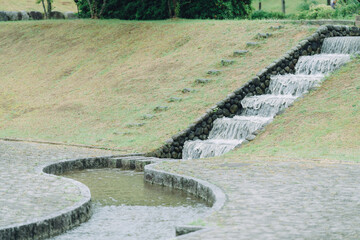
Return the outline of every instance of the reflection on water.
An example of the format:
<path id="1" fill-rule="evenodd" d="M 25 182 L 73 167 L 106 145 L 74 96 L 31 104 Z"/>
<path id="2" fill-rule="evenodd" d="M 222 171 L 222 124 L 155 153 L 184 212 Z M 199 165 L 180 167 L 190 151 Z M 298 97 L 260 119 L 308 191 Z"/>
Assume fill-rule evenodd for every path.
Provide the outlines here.
<path id="1" fill-rule="evenodd" d="M 175 236 L 174 226 L 183 224 L 187 224 L 202 217 L 209 208 L 204 203 L 190 195 L 181 191 L 150 184 L 144 182 L 143 177 L 143 173 L 139 173 L 131 171 L 123 171 L 119 169 L 92 169 L 81 171 L 73 172 L 63 175 L 83 183 L 89 187 L 92 195 L 92 199 L 94 203 L 94 214 L 90 220 L 75 229 L 55 238 L 56 240 L 85 239 L 167 239 Z"/>

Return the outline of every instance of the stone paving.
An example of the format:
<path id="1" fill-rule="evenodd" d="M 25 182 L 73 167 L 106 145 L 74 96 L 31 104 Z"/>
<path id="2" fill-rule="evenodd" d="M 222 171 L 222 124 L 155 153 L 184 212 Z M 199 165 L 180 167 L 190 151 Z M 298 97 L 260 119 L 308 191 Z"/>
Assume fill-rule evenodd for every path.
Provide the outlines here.
<path id="1" fill-rule="evenodd" d="M 4 228 L 10 225 L 15 224 L 32 222 L 36 219 L 45 217 L 74 205 L 81 197 L 78 187 L 60 177 L 51 176 L 38 172 L 38 167 L 47 163 L 55 162 L 59 160 L 114 155 L 114 153 L 107 151 L 82 148 L 68 147 L 52 145 L 29 143 L 0 141 L 0 228 Z"/>
<path id="2" fill-rule="evenodd" d="M 258 161 L 215 159 L 201 160 L 177 161 L 170 163 L 163 163 L 156 168 L 202 179 L 214 184 L 223 189 L 228 198 L 223 208 L 204 219 L 209 230 L 184 236 L 185 239 L 360 239 L 360 168 L 360 164 L 334 163 L 315 161 Z M 113 152 L 80 148 L 28 143 L 0 141 L 0 228 L 17 223 L 25 223 L 50 214 L 73 205 L 79 197 L 79 191 L 75 186 L 62 178 L 49 176 L 37 172 L 38 166 L 47 163 L 65 159 L 115 155 Z"/>
<path id="3" fill-rule="evenodd" d="M 218 212 L 205 219 L 210 230 L 185 236 L 182 239 L 360 239 L 360 166 L 356 164 L 347 164 L 306 161 L 289 162 L 283 161 L 246 161 L 226 162 L 226 160 L 196 160 L 160 165 L 160 169 L 188 175 L 206 180 L 222 188 L 227 195 L 228 199 L 224 207 Z"/>

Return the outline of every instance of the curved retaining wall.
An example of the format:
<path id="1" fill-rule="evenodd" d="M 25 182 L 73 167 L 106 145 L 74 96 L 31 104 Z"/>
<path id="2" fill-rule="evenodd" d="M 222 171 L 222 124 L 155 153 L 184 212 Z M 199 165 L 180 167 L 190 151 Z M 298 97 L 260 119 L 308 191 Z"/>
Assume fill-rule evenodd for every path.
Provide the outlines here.
<path id="1" fill-rule="evenodd" d="M 115 156 L 66 160 L 38 167 L 37 172 L 42 172 L 46 174 L 60 175 L 73 170 L 79 170 L 101 168 L 121 168 L 127 170 L 144 171 L 144 177 L 146 181 L 151 183 L 183 190 L 191 193 L 205 200 L 213 206 L 211 211 L 217 211 L 224 205 L 226 198 L 224 193 L 217 187 L 211 184 L 201 180 L 181 175 L 177 175 L 154 169 L 155 163 L 163 162 L 164 160 L 160 159 L 144 157 L 138 154 Z M 87 186 L 75 180 L 64 178 L 65 181 L 69 181 L 78 186 L 81 193 L 82 199 L 74 205 L 45 217 L 21 224 L 11 225 L 0 230 L 0 239 L 12 240 L 29 239 L 44 239 L 58 235 L 87 221 L 92 216 L 91 194 Z M 183 226 L 180 228 L 183 234 L 197 230 L 202 228 Z"/>
<path id="2" fill-rule="evenodd" d="M 241 100 L 248 96 L 261 95 L 267 93 L 269 90 L 270 78 L 271 75 L 282 75 L 295 72 L 295 66 L 300 56 L 312 55 L 320 53 L 321 47 L 323 42 L 326 37 L 343 36 L 360 36 L 360 28 L 356 27 L 326 25 L 328 26 L 322 26 L 313 34 L 301 42 L 280 58 L 259 72 L 255 77 L 239 88 L 230 94 L 223 100 L 219 102 L 208 110 L 204 115 L 199 118 L 185 130 L 175 135 L 170 139 L 160 148 L 146 154 L 148 156 L 163 158 L 170 158 L 181 159 L 183 146 L 185 141 L 199 139 L 204 140 L 208 138 L 209 133 L 213 126 L 213 122 L 218 118 L 227 117 L 233 117 L 241 112 L 242 109 Z"/>

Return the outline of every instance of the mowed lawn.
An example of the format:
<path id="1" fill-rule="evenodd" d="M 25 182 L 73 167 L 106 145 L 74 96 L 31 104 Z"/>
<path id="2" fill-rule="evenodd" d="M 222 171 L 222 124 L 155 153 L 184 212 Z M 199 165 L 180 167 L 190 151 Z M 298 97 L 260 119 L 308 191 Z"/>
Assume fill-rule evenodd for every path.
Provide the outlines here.
<path id="1" fill-rule="evenodd" d="M 287 25 L 281 30 L 269 30 L 275 24 L 258 21 L 225 21 L 199 20 L 151 21 L 145 22 L 110 20 L 106 21 L 77 20 L 73 21 L 9 22 L 0 24 L 0 123 L 0 137 L 53 141 L 116 148 L 123 152 L 145 152 L 158 147 L 166 140 L 193 122 L 210 107 L 249 80 L 258 72 L 315 31 L 317 27 L 301 25 Z M 220 63 L 221 59 L 233 59 L 232 54 L 234 50 L 247 49 L 246 42 L 256 41 L 255 36 L 260 32 L 270 32 L 274 36 L 261 42 L 260 46 L 248 49 L 250 53 L 240 58 L 235 58 L 236 64 L 223 68 Z M 195 85 L 195 78 L 213 78 L 211 83 L 204 85 Z M 223 71 L 221 75 L 209 77 L 206 72 L 211 69 L 219 69 Z M 169 108 L 165 111 L 154 111 L 157 106 Z M 192 88 L 194 92 L 182 93 L 183 88 Z"/>

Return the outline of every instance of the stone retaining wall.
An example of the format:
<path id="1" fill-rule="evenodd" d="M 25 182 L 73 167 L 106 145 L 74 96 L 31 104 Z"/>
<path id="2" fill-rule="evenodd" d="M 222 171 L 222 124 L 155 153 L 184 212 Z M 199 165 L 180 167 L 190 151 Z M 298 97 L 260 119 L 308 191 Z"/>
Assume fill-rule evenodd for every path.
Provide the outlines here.
<path id="1" fill-rule="evenodd" d="M 261 95 L 269 92 L 270 75 L 282 75 L 295 72 L 295 66 L 300 56 L 312 55 L 320 53 L 322 44 L 325 37 L 346 36 L 360 36 L 360 28 L 347 26 L 325 25 L 327 26 L 322 26 L 313 34 L 306 39 L 302 41 L 283 56 L 258 73 L 255 77 L 229 95 L 223 100 L 219 102 L 208 110 L 204 115 L 199 118 L 185 130 L 175 135 L 170 139 L 166 141 L 164 145 L 158 149 L 145 155 L 161 158 L 170 158 L 181 159 L 184 142 L 190 140 L 206 140 L 213 126 L 213 122 L 218 118 L 227 117 L 231 118 L 240 113 L 242 109 L 241 100 L 248 96 Z"/>
<path id="2" fill-rule="evenodd" d="M 28 11 L 30 12 L 22 11 L 0 11 L 0 21 L 11 21 L 32 20 L 43 20 L 44 18 L 44 14 L 40 12 L 36 11 Z M 64 12 L 64 13 L 56 11 L 52 11 L 51 14 L 51 19 L 76 19 L 77 17 L 75 13 L 71 12 Z"/>

